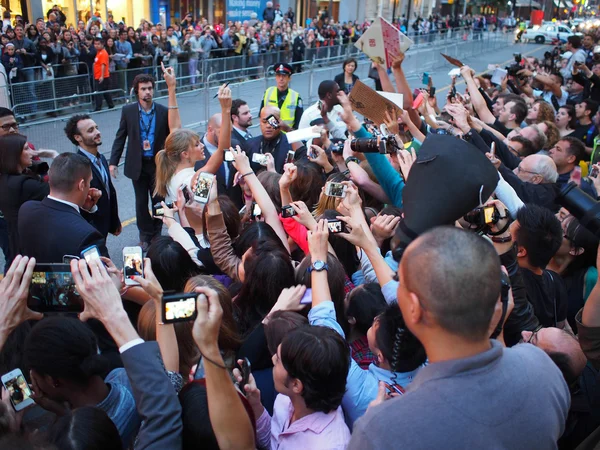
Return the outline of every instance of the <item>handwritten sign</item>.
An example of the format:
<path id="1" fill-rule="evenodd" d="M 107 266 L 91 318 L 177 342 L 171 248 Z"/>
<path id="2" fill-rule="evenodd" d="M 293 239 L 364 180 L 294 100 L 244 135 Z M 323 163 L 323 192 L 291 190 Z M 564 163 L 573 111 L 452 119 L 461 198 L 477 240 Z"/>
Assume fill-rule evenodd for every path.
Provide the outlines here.
<path id="1" fill-rule="evenodd" d="M 379 16 L 355 44 L 355 46 L 368 56 L 373 61 L 379 64 L 386 64 L 387 68 L 391 67 L 394 58 L 400 53 L 405 53 L 414 42 L 410 39 L 390 23 Z"/>

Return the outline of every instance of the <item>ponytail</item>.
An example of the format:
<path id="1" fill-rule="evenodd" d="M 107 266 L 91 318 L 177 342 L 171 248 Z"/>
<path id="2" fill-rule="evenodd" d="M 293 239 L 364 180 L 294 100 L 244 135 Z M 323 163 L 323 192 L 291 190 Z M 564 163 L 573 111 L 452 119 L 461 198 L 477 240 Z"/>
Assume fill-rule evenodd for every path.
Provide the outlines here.
<path id="1" fill-rule="evenodd" d="M 168 193 L 167 186 L 174 174 L 178 165 L 181 161 L 182 152 L 189 151 L 191 146 L 195 146 L 199 138 L 198 134 L 191 130 L 187 129 L 178 129 L 169 134 L 165 142 L 165 149 L 159 151 L 155 156 L 156 168 L 156 178 L 154 194 L 166 197 Z"/>

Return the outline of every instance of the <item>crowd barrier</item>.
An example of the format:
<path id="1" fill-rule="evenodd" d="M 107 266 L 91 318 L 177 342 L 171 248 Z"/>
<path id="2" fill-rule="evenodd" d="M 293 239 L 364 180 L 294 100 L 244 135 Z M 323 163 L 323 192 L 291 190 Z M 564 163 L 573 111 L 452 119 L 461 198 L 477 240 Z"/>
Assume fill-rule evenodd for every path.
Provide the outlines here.
<path id="1" fill-rule="evenodd" d="M 198 89 L 181 91 L 177 95 L 183 122 L 187 128 L 191 128 L 199 132 L 205 132 L 208 117 L 220 111 L 219 102 L 214 98 L 220 84 L 229 82 L 233 98 L 242 98 L 248 102 L 254 117 L 258 115 L 259 104 L 266 88 L 275 84 L 272 68 L 259 66 L 251 68 L 241 68 L 208 75 L 203 86 Z M 403 65 L 404 71 L 408 78 L 421 76 L 424 71 L 433 70 L 448 64 L 439 54 L 444 53 L 459 59 L 492 52 L 497 49 L 504 48 L 512 43 L 512 35 L 499 33 L 495 36 L 489 33 L 480 40 L 463 40 L 449 41 L 441 45 L 412 49 L 407 52 Z M 306 108 L 317 100 L 317 89 L 320 82 L 327 79 L 332 79 L 341 72 L 341 65 L 323 66 L 311 63 L 306 65 L 301 72 L 295 73 L 292 78 L 291 87 L 300 93 Z M 55 141 L 57 150 L 63 150 L 66 142 L 63 131 L 67 116 L 33 122 L 27 122 L 21 125 L 21 132 L 27 136 L 31 142 L 38 143 L 48 142 L 50 149 Z M 101 130 L 103 137 L 102 153 L 108 156 L 120 122 L 113 111 L 104 110 L 98 113 L 91 114 Z M 360 58 L 356 72 L 360 79 L 372 87 L 374 82 L 367 77 L 372 63 Z M 156 87 L 156 101 L 167 105 L 166 86 L 163 80 L 158 80 Z M 128 101 L 135 101 L 132 92 Z"/>

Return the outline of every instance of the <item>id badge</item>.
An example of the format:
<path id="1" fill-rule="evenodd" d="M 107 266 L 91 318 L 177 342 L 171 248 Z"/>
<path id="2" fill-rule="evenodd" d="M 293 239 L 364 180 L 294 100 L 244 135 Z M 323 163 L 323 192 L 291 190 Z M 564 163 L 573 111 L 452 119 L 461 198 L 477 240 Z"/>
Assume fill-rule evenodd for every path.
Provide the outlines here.
<path id="1" fill-rule="evenodd" d="M 146 140 L 143 141 L 143 150 L 146 151 L 152 150 L 151 149 L 150 141 L 146 139 Z"/>

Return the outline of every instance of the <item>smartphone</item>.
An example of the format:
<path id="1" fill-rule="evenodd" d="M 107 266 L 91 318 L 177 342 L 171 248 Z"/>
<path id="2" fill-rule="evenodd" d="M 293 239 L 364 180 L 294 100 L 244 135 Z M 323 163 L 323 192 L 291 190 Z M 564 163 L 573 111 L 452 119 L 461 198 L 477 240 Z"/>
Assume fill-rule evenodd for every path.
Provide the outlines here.
<path id="1" fill-rule="evenodd" d="M 96 259 L 100 259 L 100 254 L 97 246 L 93 245 L 85 249 L 81 252 L 81 258 L 87 260 L 85 261 L 89 263 L 91 260 Z"/>
<path id="2" fill-rule="evenodd" d="M 252 162 L 255 163 L 259 164 L 263 166 L 266 166 L 268 161 L 267 156 L 266 154 L 256 153 L 255 152 L 252 156 Z"/>
<path id="3" fill-rule="evenodd" d="M 422 79 L 422 84 L 424 85 L 428 85 L 430 81 L 430 77 L 429 73 L 425 72 L 424 73 Z"/>
<path id="4" fill-rule="evenodd" d="M 3 375 L 1 379 L 3 385 L 9 394 L 11 402 L 15 411 L 20 411 L 35 403 L 31 397 L 32 393 L 26 380 L 21 370 L 17 368 Z"/>
<path id="5" fill-rule="evenodd" d="M 179 188 L 179 190 L 181 190 L 184 196 L 186 204 L 190 202 L 192 199 L 192 195 L 189 189 L 187 184 L 183 183 Z"/>
<path id="6" fill-rule="evenodd" d="M 162 203 L 158 203 L 154 205 L 153 206 L 153 216 L 156 217 L 160 217 L 164 216 L 164 209 L 161 204 Z M 170 202 L 166 202 L 168 203 L 165 203 L 168 208 L 172 209 L 174 204 Z"/>
<path id="7" fill-rule="evenodd" d="M 179 294 L 174 294 L 163 296 L 162 303 L 162 321 L 166 324 L 178 322 L 191 321 L 195 320 L 197 316 L 197 300 L 198 294 L 192 293 L 190 294 L 183 293 Z"/>
<path id="8" fill-rule="evenodd" d="M 436 88 L 433 86 L 429 89 L 429 93 L 430 97 L 434 97 L 436 92 Z"/>
<path id="9" fill-rule="evenodd" d="M 200 173 L 196 180 L 194 188 L 193 187 L 194 200 L 201 203 L 206 203 L 208 200 L 211 188 L 214 181 L 215 175 L 208 173 Z"/>
<path id="10" fill-rule="evenodd" d="M 334 220 L 329 220 L 328 223 L 329 232 L 332 234 L 336 234 L 342 232 L 347 232 L 345 225 L 345 223 L 338 219 Z"/>
<path id="11" fill-rule="evenodd" d="M 412 107 L 416 110 L 417 109 L 420 107 L 424 99 L 424 97 L 421 91 L 420 90 L 414 99 Z"/>
<path id="12" fill-rule="evenodd" d="M 232 152 L 230 151 L 225 151 L 224 154 L 224 160 L 227 162 L 232 162 L 234 161 L 234 157 Z"/>
<path id="13" fill-rule="evenodd" d="M 134 276 L 143 276 L 143 257 L 142 248 L 139 246 L 134 246 L 130 247 L 124 247 L 123 252 L 123 266 L 124 280 L 126 285 L 137 285 L 140 284 L 130 278 Z"/>
<path id="14" fill-rule="evenodd" d="M 296 212 L 294 209 L 291 205 L 287 205 L 282 207 L 282 211 L 281 214 L 282 218 L 289 218 L 298 214 Z"/>
<path id="15" fill-rule="evenodd" d="M 70 262 L 73 260 L 79 260 L 80 258 L 80 257 L 73 255 L 64 255 L 63 258 L 63 264 L 70 265 Z"/>
<path id="16" fill-rule="evenodd" d="M 390 384 L 386 382 L 384 382 L 388 395 L 395 394 L 403 395 L 405 392 L 404 388 L 397 384 Z"/>
<path id="17" fill-rule="evenodd" d="M 271 115 L 266 118 L 267 122 L 272 128 L 279 129 L 280 127 L 278 119 L 273 115 Z"/>
<path id="18" fill-rule="evenodd" d="M 34 311 L 43 312 L 82 312 L 84 304 L 82 299 L 76 289 L 69 264 L 36 264 L 33 272 L 29 290 L 28 303 L 28 307 Z"/>
<path id="19" fill-rule="evenodd" d="M 491 145 L 490 152 L 493 158 L 494 156 L 495 158 L 495 154 L 496 146 L 495 142 L 492 142 Z"/>
<path id="20" fill-rule="evenodd" d="M 332 182 L 328 182 L 325 186 L 325 194 L 328 196 L 340 198 L 344 198 L 346 194 L 347 186 L 341 183 Z"/>
<path id="21" fill-rule="evenodd" d="M 289 151 L 288 151 L 286 159 L 286 164 L 289 163 L 293 163 L 295 159 L 295 151 L 291 150 Z"/>
<path id="22" fill-rule="evenodd" d="M 580 186 L 581 182 L 581 176 L 582 178 L 581 171 L 581 167 L 576 165 L 571 174 L 570 181 L 575 182 L 576 186 Z"/>
<path id="23" fill-rule="evenodd" d="M 305 305 L 309 304 L 308 305 L 312 304 L 312 290 L 311 288 L 307 288 L 305 292 L 305 293 L 300 301 L 300 304 Z"/>
<path id="24" fill-rule="evenodd" d="M 599 172 L 599 168 L 596 166 L 592 166 L 592 168 L 589 176 L 595 178 L 598 176 Z"/>
<path id="25" fill-rule="evenodd" d="M 242 380 L 238 383 L 238 387 L 245 396 L 245 387 L 248 383 L 251 372 L 251 364 L 248 358 L 246 356 L 242 361 L 242 362 L 239 366 L 242 378 Z"/>

